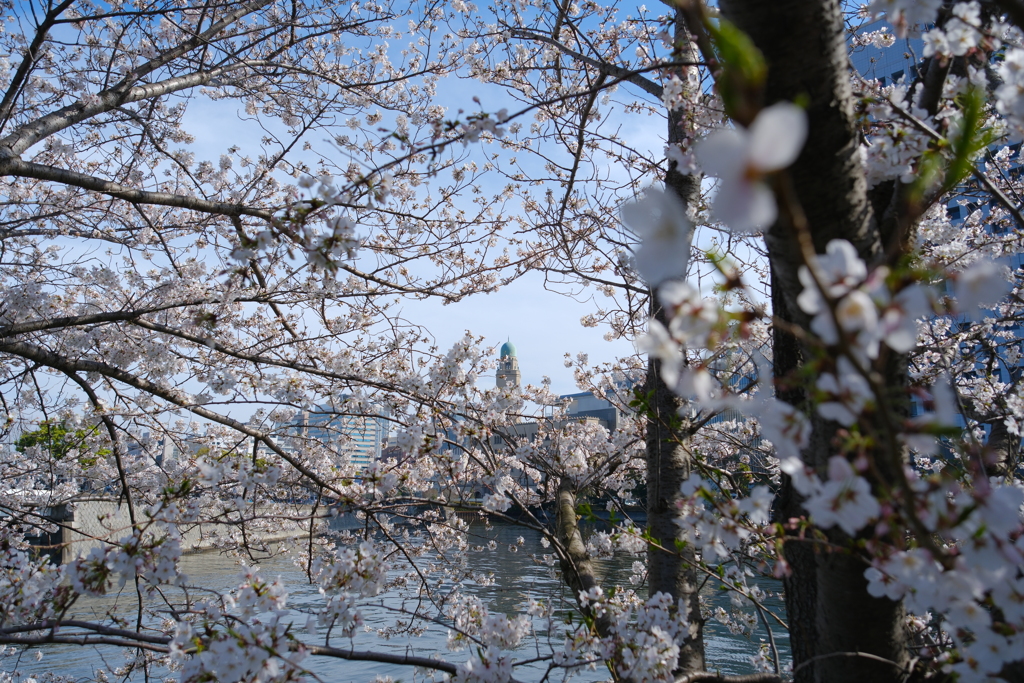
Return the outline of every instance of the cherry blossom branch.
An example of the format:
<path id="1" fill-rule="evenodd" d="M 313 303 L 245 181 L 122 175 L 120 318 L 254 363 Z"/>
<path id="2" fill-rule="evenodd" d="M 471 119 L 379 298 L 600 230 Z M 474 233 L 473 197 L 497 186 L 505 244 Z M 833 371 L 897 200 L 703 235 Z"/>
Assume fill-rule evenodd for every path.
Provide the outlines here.
<path id="1" fill-rule="evenodd" d="M 55 631 L 66 627 L 83 629 L 102 635 L 119 637 L 156 645 L 166 645 L 171 639 L 167 636 L 159 635 L 149 635 L 143 632 L 133 630 L 110 627 L 104 625 L 86 621 L 72 619 L 68 620 L 50 620 L 0 627 L 0 633 L 5 635 L 45 630 Z"/>
<path id="2" fill-rule="evenodd" d="M 0 342 L 0 352 L 6 352 L 26 358 L 61 371 L 69 376 L 79 372 L 94 372 L 108 377 L 165 400 L 199 416 L 229 427 L 243 434 L 259 440 L 311 481 L 344 498 L 342 492 L 324 480 L 291 454 L 284 450 L 267 434 L 250 426 L 185 400 L 179 393 L 105 363 L 85 360 L 72 360 L 40 347 L 23 342 Z"/>
<path id="3" fill-rule="evenodd" d="M 137 642 L 134 638 L 132 640 L 102 636 L 85 635 L 81 636 L 71 636 L 51 635 L 32 637 L 21 637 L 0 635 L 0 643 L 19 645 L 38 645 L 56 643 L 79 645 L 109 645 L 147 650 L 153 652 L 166 653 L 170 652 L 170 647 Z"/>
<path id="4" fill-rule="evenodd" d="M 697 672 L 675 679 L 674 683 L 783 683 L 783 679 L 779 675 L 771 673 L 765 673 L 742 675 L 726 675 L 715 672 L 708 672 Z"/>
<path id="5" fill-rule="evenodd" d="M 377 382 L 354 375 L 343 374 L 321 369 L 313 365 L 309 365 L 295 361 L 281 360 L 260 355 L 252 354 L 227 347 L 214 340 L 191 334 L 162 324 L 149 321 L 136 319 L 131 321 L 133 325 L 179 338 L 235 358 L 256 364 L 269 365 L 286 368 L 327 378 L 343 381 L 354 382 L 380 389 L 395 389 L 385 383 Z M 415 397 L 412 393 L 401 392 L 410 397 Z"/>
<path id="6" fill-rule="evenodd" d="M 124 79 L 110 88 L 111 91 L 124 90 L 130 82 L 135 81 L 153 72 L 198 47 L 210 44 L 223 32 L 229 27 L 248 15 L 272 3 L 273 0 L 253 0 L 238 7 L 221 19 L 213 23 L 206 30 L 183 42 L 177 46 L 160 54 L 126 75 Z"/>
<path id="7" fill-rule="evenodd" d="M 114 628 L 77 620 L 50 621 L 0 628 L 0 642 L 5 643 L 33 645 L 51 643 L 62 643 L 82 645 L 102 644 L 141 648 L 156 652 L 168 653 L 171 638 L 164 636 L 151 636 L 140 632 Z M 368 661 L 426 668 L 453 674 L 457 673 L 457 667 L 453 664 L 426 657 L 378 652 L 350 650 L 318 645 L 303 645 L 309 654 L 353 661 Z M 61 627 L 74 627 L 93 631 L 99 635 L 56 635 L 56 629 Z M 13 634 L 35 631 L 45 629 L 53 631 L 48 636 L 20 637 Z"/>
<path id="8" fill-rule="evenodd" d="M 971 173 L 1007 210 L 1014 218 L 1020 228 L 1024 229 L 1024 217 L 1017 205 L 998 188 L 974 163 L 969 163 Z M 890 107 L 904 118 L 913 126 L 930 137 L 934 141 L 941 142 L 947 139 L 926 123 L 901 106 L 886 99 L 886 105 Z"/>
<path id="9" fill-rule="evenodd" d="M 102 323 L 130 321 L 142 316 L 163 311 L 197 305 L 210 302 L 208 300 L 196 300 L 185 302 L 181 302 L 128 311 L 118 311 L 34 320 L 4 326 L 0 326 L 0 337 L 5 337 L 61 328 L 93 325 Z"/>
<path id="10" fill-rule="evenodd" d="M 244 215 L 259 218 L 273 225 L 277 224 L 271 211 L 243 205 L 220 202 L 169 193 L 134 189 L 120 184 L 75 171 L 27 161 L 10 155 L 8 150 L 0 148 L 0 176 L 12 176 L 36 179 L 80 188 L 138 204 L 148 204 L 180 208 L 203 213 L 227 216 Z"/>
<path id="11" fill-rule="evenodd" d="M 601 73 L 635 85 L 654 97 L 661 98 L 663 94 L 663 87 L 652 80 L 644 77 L 639 73 L 613 64 L 590 57 L 571 49 L 552 37 L 529 29 L 518 27 L 511 27 L 503 22 L 502 23 L 514 37 L 549 44 L 556 48 L 561 52 L 596 69 Z M 679 66 L 696 66 L 700 64 L 672 64 Z"/>
<path id="12" fill-rule="evenodd" d="M 431 658 L 409 655 L 400 655 L 382 652 L 347 650 L 325 646 L 305 645 L 305 648 L 310 654 L 354 661 L 367 661 L 419 667 L 441 671 L 455 675 L 458 670 L 456 665 Z"/>
<path id="13" fill-rule="evenodd" d="M 35 63 L 41 49 L 48 36 L 50 30 L 64 11 L 73 4 L 74 0 L 64 0 L 48 12 L 37 28 L 32 42 L 26 50 L 22 60 L 16 72 L 8 85 L 3 99 L 0 103 L 0 132 L 4 128 L 9 120 L 16 100 L 21 91 L 27 77 Z"/>
<path id="14" fill-rule="evenodd" d="M 849 658 L 862 658 L 890 665 L 898 670 L 907 674 L 912 673 L 912 670 L 906 668 L 897 663 L 879 656 L 870 653 L 860 652 L 833 652 L 815 656 L 799 664 L 794 670 L 794 675 L 803 668 L 815 662 L 820 660 L 838 657 Z"/>
<path id="15" fill-rule="evenodd" d="M 0 141 L 0 149 L 13 155 L 18 156 L 42 140 L 71 126 L 127 104 L 160 97 L 184 90 L 205 85 L 226 74 L 240 69 L 271 65 L 264 60 L 252 60 L 179 76 L 162 81 L 133 87 L 125 91 L 119 91 L 116 86 L 97 95 L 99 103 L 87 105 L 80 102 L 65 107 L 41 118 L 32 123 L 21 126 L 18 130 Z"/>

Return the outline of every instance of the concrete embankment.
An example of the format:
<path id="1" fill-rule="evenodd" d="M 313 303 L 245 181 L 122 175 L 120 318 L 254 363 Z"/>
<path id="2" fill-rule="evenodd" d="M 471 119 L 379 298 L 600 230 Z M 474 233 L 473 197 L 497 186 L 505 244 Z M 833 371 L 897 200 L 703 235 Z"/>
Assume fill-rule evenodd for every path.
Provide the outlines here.
<path id="1" fill-rule="evenodd" d="M 298 537 L 310 533 L 309 517 L 313 506 L 290 504 L 282 509 L 281 505 L 256 506 L 246 510 L 244 523 L 239 522 L 237 514 L 214 515 L 212 519 L 199 524 L 183 524 L 178 527 L 182 551 L 187 553 L 233 547 L 244 544 L 257 547 Z M 130 535 L 132 526 L 127 506 L 117 499 L 93 499 L 47 509 L 45 516 L 58 526 L 57 532 L 43 535 L 32 540 L 42 553 L 48 554 L 53 562 L 66 563 L 87 554 L 97 547 L 105 547 Z M 325 512 L 321 509 L 317 516 L 324 516 Z M 141 518 L 141 523 L 146 524 L 146 518 Z"/>

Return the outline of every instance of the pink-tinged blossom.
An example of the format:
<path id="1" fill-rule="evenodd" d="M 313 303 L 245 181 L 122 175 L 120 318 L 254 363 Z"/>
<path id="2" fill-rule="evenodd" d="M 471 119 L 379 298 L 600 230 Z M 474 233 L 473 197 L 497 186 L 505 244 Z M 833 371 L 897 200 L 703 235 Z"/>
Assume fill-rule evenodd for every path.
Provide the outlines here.
<path id="1" fill-rule="evenodd" d="M 916 348 L 918 335 L 917 320 L 931 314 L 931 301 L 925 288 L 917 283 L 904 288 L 894 296 L 890 306 L 885 309 L 880 320 L 880 335 L 888 347 L 903 354 Z"/>
<path id="2" fill-rule="evenodd" d="M 821 483 L 817 475 L 809 471 L 809 469 L 799 456 L 789 455 L 779 455 L 779 470 L 791 478 L 794 487 L 801 495 L 809 496 L 820 490 Z"/>
<path id="3" fill-rule="evenodd" d="M 825 373 L 817 380 L 817 388 L 834 400 L 824 401 L 818 405 L 817 411 L 823 418 L 835 421 L 848 427 L 854 424 L 867 404 L 873 400 L 873 394 L 867 380 L 857 372 L 845 358 L 840 358 L 836 374 Z"/>
<path id="4" fill-rule="evenodd" d="M 990 260 L 982 260 L 973 264 L 957 276 L 954 285 L 954 295 L 957 301 L 957 310 L 972 320 L 979 320 L 982 316 L 982 310 L 999 302 L 1012 289 L 1007 277 L 1007 268 Z"/>
<path id="5" fill-rule="evenodd" d="M 981 629 L 973 635 L 973 640 L 964 646 L 962 655 L 970 673 L 962 672 L 959 680 L 992 680 L 988 675 L 994 676 L 1000 672 L 1005 663 L 1012 661 L 1020 655 L 1020 648 L 1024 643 L 1020 637 L 1009 638 L 990 629 Z M 977 674 L 988 674 L 981 676 Z"/>
<path id="6" fill-rule="evenodd" d="M 661 373 L 667 385 L 671 387 L 677 383 L 683 359 L 679 343 L 673 339 L 668 330 L 659 321 L 652 318 L 649 322 L 648 332 L 636 341 L 637 350 L 641 353 L 645 353 L 650 357 L 662 360 Z"/>
<path id="7" fill-rule="evenodd" d="M 778 211 L 774 195 L 764 180 L 767 174 L 786 168 L 795 161 L 804 145 L 807 135 L 807 117 L 803 109 L 791 103 L 780 102 L 761 111 L 748 129 L 739 128 L 718 130 L 696 145 L 695 153 L 704 171 L 720 179 L 719 189 L 712 208 L 716 218 L 737 232 L 749 232 L 764 229 L 774 222 Z"/>
<path id="8" fill-rule="evenodd" d="M 899 600 L 903 595 L 905 591 L 905 587 L 897 581 L 895 578 L 875 567 L 869 567 L 864 574 L 868 581 L 867 592 L 878 599 L 884 597 L 894 601 Z"/>
<path id="9" fill-rule="evenodd" d="M 1012 534 L 1021 530 L 1022 522 L 1022 505 L 1024 505 L 1024 490 L 1016 486 L 998 485 L 993 487 L 985 494 L 979 494 L 980 503 L 974 514 L 979 514 L 981 523 L 992 533 L 1002 538 L 1008 538 Z"/>
<path id="10" fill-rule="evenodd" d="M 640 237 L 641 243 L 635 254 L 636 269 L 648 284 L 655 286 L 669 279 L 685 276 L 689 258 L 693 225 L 687 217 L 685 204 L 671 192 L 656 188 L 649 188 L 642 199 L 625 204 L 621 211 L 622 221 Z"/>
<path id="11" fill-rule="evenodd" d="M 924 612 L 933 607 L 936 598 L 944 589 L 940 586 L 944 577 L 941 566 L 932 556 L 928 550 L 921 548 L 912 548 L 905 551 L 897 551 L 887 558 L 876 560 L 873 566 L 865 570 L 865 576 L 868 580 L 868 592 L 875 597 L 885 597 L 892 600 L 907 599 L 910 611 Z M 963 593 L 959 590 L 950 590 L 951 596 Z M 948 605 L 942 604 L 943 610 Z M 970 590 L 965 593 L 970 596 Z"/>
<path id="12" fill-rule="evenodd" d="M 670 76 L 663 82 L 662 103 L 669 111 L 673 111 L 682 107 L 686 101 L 686 90 L 683 82 L 675 73 Z"/>
<path id="13" fill-rule="evenodd" d="M 978 46 L 984 36 L 979 29 L 982 24 L 980 12 L 980 7 L 977 2 L 957 3 L 953 8 L 953 16 L 948 20 L 943 28 L 935 28 L 927 32 L 924 36 L 924 56 L 929 57 L 935 55 L 947 57 L 954 56 L 963 56 Z"/>
<path id="14" fill-rule="evenodd" d="M 716 299 L 702 297 L 699 291 L 686 282 L 680 281 L 670 281 L 659 287 L 659 298 L 670 315 L 669 330 L 674 338 L 686 346 L 692 348 L 702 348 L 707 346 L 712 332 L 719 323 L 720 317 L 720 307 Z"/>
<path id="15" fill-rule="evenodd" d="M 738 504 L 741 511 L 748 515 L 751 522 L 755 524 L 766 524 L 769 522 L 771 505 L 774 499 L 774 495 L 768 486 L 756 486 L 752 490 L 749 496 L 740 500 Z"/>
<path id="16" fill-rule="evenodd" d="M 806 415 L 790 404 L 773 398 L 767 398 L 756 410 L 754 416 L 758 419 L 762 436 L 768 439 L 774 446 L 779 459 L 794 458 L 799 459 L 801 450 L 807 446 L 809 442 L 811 427 Z"/>
<path id="17" fill-rule="evenodd" d="M 838 301 L 835 308 L 835 321 L 833 322 L 832 313 L 826 310 L 819 314 L 812 320 L 811 329 L 825 344 L 832 345 L 839 343 L 839 339 L 835 324 L 836 322 L 844 334 L 851 336 L 855 339 L 858 350 L 862 350 L 865 355 L 870 358 L 878 357 L 878 311 L 873 301 L 867 293 L 857 288 L 849 292 Z"/>
<path id="18" fill-rule="evenodd" d="M 503 656 L 499 648 L 493 646 L 485 648 L 475 648 L 466 662 L 458 665 L 456 674 L 451 679 L 457 683 L 503 683 L 511 679 L 512 667 L 512 659 L 507 656 Z"/>
<path id="19" fill-rule="evenodd" d="M 917 319 L 926 316 L 931 309 L 926 291 L 919 285 L 909 285 L 891 298 L 885 283 L 888 270 L 883 267 L 868 273 L 867 267 L 852 244 L 845 240 L 833 240 L 826 246 L 826 253 L 815 257 L 814 270 L 804 265 L 799 269 L 798 276 L 804 288 L 796 300 L 803 312 L 813 316 L 810 328 L 821 341 L 828 345 L 839 344 L 841 335 L 854 343 L 854 353 L 863 358 L 877 358 L 880 342 L 899 352 L 906 352 L 917 346 Z M 827 299 L 834 300 L 834 314 L 827 304 Z"/>
<path id="20" fill-rule="evenodd" d="M 692 399 L 708 408 L 713 410 L 725 407 L 732 407 L 734 402 L 727 398 L 723 399 L 720 383 L 711 374 L 706 367 L 699 366 L 692 368 L 684 368 L 679 374 L 673 390 L 679 395 Z"/>
<path id="21" fill-rule="evenodd" d="M 954 624 L 958 627 L 965 627 L 976 633 L 980 629 L 988 628 L 991 624 L 991 614 L 975 601 L 968 599 L 955 599 L 948 609 L 947 614 L 948 623 Z"/>
<path id="22" fill-rule="evenodd" d="M 876 18 L 884 14 L 889 23 L 895 28 L 899 37 L 905 37 L 912 26 L 934 23 L 942 0 L 872 0 L 867 7 L 867 12 Z"/>
<path id="23" fill-rule="evenodd" d="M 830 297 L 834 299 L 842 297 L 867 279 L 868 271 L 864 262 L 859 256 L 855 247 L 848 240 L 831 240 L 826 247 L 826 252 L 816 256 L 817 271 L 822 280 L 821 285 Z M 806 266 L 801 266 L 798 271 L 798 277 L 804 289 L 797 299 L 797 303 L 804 312 L 811 315 L 819 314 L 827 309 L 824 298 L 815 281 L 810 269 Z"/>
<path id="24" fill-rule="evenodd" d="M 829 479 L 823 485 L 820 491 L 805 502 L 805 506 L 815 523 L 824 528 L 838 526 L 850 535 L 855 534 L 871 520 L 878 516 L 881 510 L 879 503 L 872 495 L 867 481 L 855 473 L 847 460 L 842 456 L 832 456 L 829 461 Z"/>
<path id="25" fill-rule="evenodd" d="M 937 55 L 942 56 L 950 54 L 950 46 L 946 34 L 940 29 L 936 28 L 925 33 L 922 37 L 924 46 L 923 49 L 923 54 L 926 58 Z"/>

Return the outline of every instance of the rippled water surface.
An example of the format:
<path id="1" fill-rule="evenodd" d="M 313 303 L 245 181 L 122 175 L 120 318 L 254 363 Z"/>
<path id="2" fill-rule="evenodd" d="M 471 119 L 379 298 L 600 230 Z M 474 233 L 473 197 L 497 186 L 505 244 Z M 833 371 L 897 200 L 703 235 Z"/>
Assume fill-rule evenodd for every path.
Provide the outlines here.
<path id="1" fill-rule="evenodd" d="M 475 574 L 493 574 L 494 585 L 482 586 L 470 581 L 459 587 L 462 591 L 479 596 L 492 609 L 511 615 L 523 613 L 526 597 L 559 602 L 571 599 L 558 577 L 553 578 L 548 567 L 535 563 L 530 556 L 545 554 L 537 532 L 507 524 L 485 525 L 475 522 L 470 529 L 480 544 L 494 538 L 499 550 L 471 553 L 468 564 Z M 376 634 L 377 629 L 393 625 L 401 610 L 415 610 L 415 602 L 394 592 L 362 603 L 361 611 L 371 632 L 358 633 L 353 641 L 334 639 L 331 644 L 337 647 L 428 656 L 437 653 L 452 662 L 466 661 L 467 653 L 446 651 L 447 628 L 439 624 L 429 624 L 421 636 L 400 635 L 384 641 Z M 68 645 L 49 645 L 0 660 L 3 670 L 18 669 L 24 676 L 49 671 L 83 680 L 94 679 L 96 669 L 105 665 L 113 667 L 124 663 L 124 650 L 114 647 L 85 648 Z M 733 635 L 713 618 L 705 625 L 707 668 L 729 674 L 753 673 L 750 658 L 760 642 L 767 642 L 766 631 L 761 625 L 751 637 Z M 379 675 L 407 681 L 414 679 L 412 668 L 395 665 L 310 658 L 303 663 L 326 683 L 369 682 Z M 190 585 L 199 590 L 226 591 L 239 584 L 239 571 L 233 560 L 212 552 L 183 557 L 181 565 Z M 264 578 L 280 577 L 289 590 L 288 607 L 313 609 L 321 599 L 315 586 L 310 586 L 304 574 L 287 559 L 272 558 L 259 563 Z M 129 588 L 118 595 L 83 601 L 76 606 L 76 617 L 100 616 L 112 608 L 133 624 L 137 605 L 134 591 Z M 517 660 L 526 660 L 562 645 L 566 627 L 560 624 L 552 634 L 539 630 L 537 639 L 527 639 L 517 653 Z M 628 585 L 633 557 L 598 562 L 603 585 Z M 729 607 L 729 598 L 709 581 L 702 591 L 712 607 Z M 546 668 L 540 664 L 517 667 L 514 676 L 521 681 L 540 680 Z M 787 633 L 775 624 L 774 635 L 784 664 L 789 660 Z M 608 679 L 607 669 L 579 673 L 573 680 L 595 681 Z M 765 605 L 784 619 L 784 609 L 780 599 L 771 597 Z M 778 582 L 760 581 L 764 590 L 778 591 Z M 521 536 L 525 542 L 515 553 L 507 549 Z M 44 652 L 42 661 L 35 661 L 36 650 Z M 559 672 L 548 679 L 557 681 L 564 676 Z"/>

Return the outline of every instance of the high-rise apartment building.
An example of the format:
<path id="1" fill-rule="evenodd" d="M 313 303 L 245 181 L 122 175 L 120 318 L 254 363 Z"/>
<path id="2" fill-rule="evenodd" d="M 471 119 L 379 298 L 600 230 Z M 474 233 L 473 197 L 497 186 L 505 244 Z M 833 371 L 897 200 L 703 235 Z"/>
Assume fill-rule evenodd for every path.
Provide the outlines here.
<path id="1" fill-rule="evenodd" d="M 319 405 L 315 410 L 302 411 L 291 421 L 281 426 L 283 433 L 282 446 L 285 450 L 296 452 L 305 447 L 322 446 L 337 454 L 340 465 L 347 464 L 361 471 L 380 459 L 389 431 L 387 421 L 382 413 L 346 413 L 343 405 L 337 409 Z"/>

